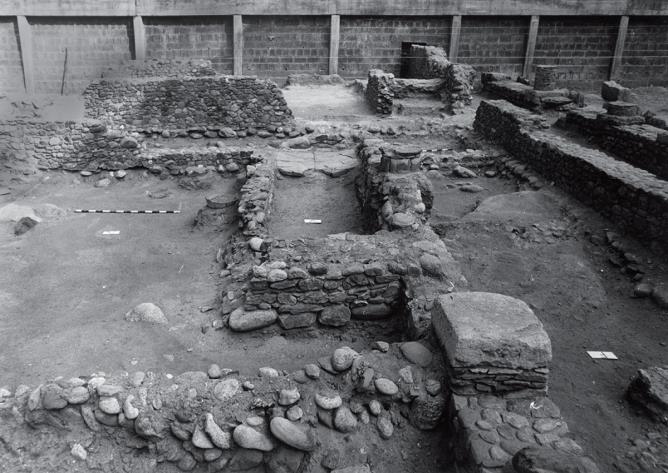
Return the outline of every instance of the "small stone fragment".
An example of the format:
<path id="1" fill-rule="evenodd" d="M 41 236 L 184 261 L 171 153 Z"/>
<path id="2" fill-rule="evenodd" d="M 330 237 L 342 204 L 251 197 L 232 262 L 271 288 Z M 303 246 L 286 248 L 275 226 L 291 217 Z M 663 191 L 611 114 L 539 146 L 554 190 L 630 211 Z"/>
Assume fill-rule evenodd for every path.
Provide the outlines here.
<path id="1" fill-rule="evenodd" d="M 356 351 L 349 347 L 344 346 L 335 350 L 333 355 L 331 361 L 332 366 L 335 370 L 340 372 L 349 369 L 352 365 L 354 359 L 360 356 Z"/>
<path id="2" fill-rule="evenodd" d="M 336 411 L 334 418 L 334 425 L 336 429 L 340 431 L 345 433 L 354 431 L 357 427 L 357 420 L 354 414 L 350 410 L 347 406 L 340 406 Z"/>
<path id="3" fill-rule="evenodd" d="M 385 395 L 392 396 L 396 395 L 399 391 L 398 387 L 393 381 L 386 378 L 377 378 L 374 383 L 377 391 L 381 394 Z"/>

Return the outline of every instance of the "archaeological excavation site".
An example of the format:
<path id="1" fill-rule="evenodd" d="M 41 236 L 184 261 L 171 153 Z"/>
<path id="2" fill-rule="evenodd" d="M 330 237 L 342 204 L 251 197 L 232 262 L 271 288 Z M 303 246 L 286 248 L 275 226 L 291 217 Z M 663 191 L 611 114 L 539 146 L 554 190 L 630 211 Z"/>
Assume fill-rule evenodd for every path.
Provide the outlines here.
<path id="1" fill-rule="evenodd" d="M 216 473 L 668 473 L 668 2 L 659 0 L 317 0 L 0 0 L 0 473 Z"/>

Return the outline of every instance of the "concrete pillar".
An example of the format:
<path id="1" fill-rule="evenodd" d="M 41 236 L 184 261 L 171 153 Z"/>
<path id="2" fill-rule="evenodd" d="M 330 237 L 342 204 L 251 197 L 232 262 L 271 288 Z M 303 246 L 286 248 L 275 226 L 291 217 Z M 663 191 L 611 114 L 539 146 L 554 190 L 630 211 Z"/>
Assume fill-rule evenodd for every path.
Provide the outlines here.
<path id="1" fill-rule="evenodd" d="M 522 76 L 528 79 L 530 75 L 534 60 L 536 43 L 540 20 L 540 16 L 531 16 L 527 44 L 525 54 L 525 58 Z"/>
<path id="2" fill-rule="evenodd" d="M 146 58 L 146 41 L 145 28 L 142 16 L 134 16 L 133 19 L 134 46 L 135 50 L 135 60 L 144 62 Z"/>
<path id="3" fill-rule="evenodd" d="M 462 17 L 461 15 L 456 15 L 452 17 L 451 32 L 449 54 L 449 60 L 452 62 L 456 62 L 458 57 L 461 27 Z"/>
<path id="4" fill-rule="evenodd" d="M 17 23 L 19 35 L 19 47 L 20 47 L 25 89 L 27 94 L 35 94 L 34 81 L 33 50 L 32 32 L 29 24 L 25 16 L 17 16 Z"/>
<path id="5" fill-rule="evenodd" d="M 338 74 L 339 43 L 340 37 L 340 15 L 331 15 L 330 32 L 329 66 L 329 74 Z"/>
<path id="6" fill-rule="evenodd" d="M 614 54 L 609 74 L 609 79 L 614 79 L 618 75 L 622 60 L 628 28 L 629 20 L 629 16 L 621 16 L 619 24 L 618 33 Z"/>
<path id="7" fill-rule="evenodd" d="M 237 76 L 243 75 L 243 30 L 242 15 L 233 15 L 233 20 L 233 74 Z"/>

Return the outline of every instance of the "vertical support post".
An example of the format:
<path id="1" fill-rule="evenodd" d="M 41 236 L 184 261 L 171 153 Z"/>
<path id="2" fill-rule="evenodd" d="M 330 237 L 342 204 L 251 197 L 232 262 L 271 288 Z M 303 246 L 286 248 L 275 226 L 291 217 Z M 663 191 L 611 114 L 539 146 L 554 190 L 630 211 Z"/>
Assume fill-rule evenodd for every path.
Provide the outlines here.
<path id="1" fill-rule="evenodd" d="M 522 76 L 527 79 L 529 78 L 534 60 L 536 43 L 540 21 L 540 16 L 532 16 L 530 20 L 529 30 L 527 44 L 525 54 L 525 58 Z"/>
<path id="2" fill-rule="evenodd" d="M 33 54 L 33 45 L 31 28 L 25 16 L 19 15 L 21 16 L 17 16 L 17 24 L 19 35 L 19 47 L 20 47 L 25 89 L 27 94 L 35 94 L 34 81 Z"/>
<path id="3" fill-rule="evenodd" d="M 135 50 L 135 60 L 144 62 L 146 58 L 146 41 L 145 28 L 142 16 L 134 16 L 133 19 L 134 46 Z"/>
<path id="4" fill-rule="evenodd" d="M 449 60 L 452 62 L 456 62 L 458 57 L 460 38 L 462 15 L 456 15 L 452 17 L 451 32 L 449 52 Z"/>
<path id="5" fill-rule="evenodd" d="M 233 15 L 233 73 L 237 76 L 243 75 L 243 30 L 242 15 Z"/>
<path id="6" fill-rule="evenodd" d="M 330 38 L 329 61 L 329 74 L 338 74 L 339 43 L 340 37 L 340 15 L 331 15 L 330 26 Z"/>
<path id="7" fill-rule="evenodd" d="M 618 75 L 622 60 L 628 28 L 629 20 L 629 16 L 621 16 L 619 24 L 618 34 L 613 58 L 609 74 L 609 79 L 612 80 Z"/>

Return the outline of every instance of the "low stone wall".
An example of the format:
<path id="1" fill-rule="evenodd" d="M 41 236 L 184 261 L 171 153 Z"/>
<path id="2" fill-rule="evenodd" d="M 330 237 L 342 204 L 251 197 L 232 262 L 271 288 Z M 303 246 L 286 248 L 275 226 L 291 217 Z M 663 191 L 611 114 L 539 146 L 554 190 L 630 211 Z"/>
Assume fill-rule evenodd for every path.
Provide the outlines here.
<path id="1" fill-rule="evenodd" d="M 385 73 L 380 70 L 375 69 L 369 71 L 368 80 L 365 92 L 366 99 L 372 110 L 379 115 L 389 115 L 392 113 L 394 96 L 392 90 L 392 83 L 394 79 L 394 74 Z"/>
<path id="2" fill-rule="evenodd" d="M 237 370 L 212 365 L 207 372 L 194 371 L 175 376 L 166 373 L 136 372 L 130 375 L 107 376 L 103 373 L 73 378 L 56 378 L 32 388 L 24 385 L 0 389 L 0 435 L 10 448 L 0 450 L 0 462 L 6 471 L 77 471 L 103 468 L 110 471 L 155 471 L 161 464 L 170 471 L 265 471 L 269 473 L 297 473 L 324 465 L 335 472 L 364 471 L 362 464 L 367 463 L 367 455 L 349 451 L 348 442 L 354 438 L 384 442 L 392 451 L 399 451 L 404 434 L 415 435 L 416 430 L 433 430 L 442 420 L 446 407 L 440 366 L 428 347 L 416 342 L 393 344 L 380 341 L 360 353 L 346 347 L 341 347 L 289 374 L 271 367 L 261 367 L 255 375 L 241 377 Z M 34 454 L 34 447 L 61 452 L 55 457 Z"/>
<path id="3" fill-rule="evenodd" d="M 409 56 L 406 60 L 407 61 L 408 77 L 421 79 L 446 78 L 447 70 L 451 63 L 448 59 L 447 54 L 443 48 L 433 46 L 417 45 L 413 44 L 410 49 Z"/>
<path id="4" fill-rule="evenodd" d="M 95 119 L 82 122 L 34 122 L 19 120 L 10 121 L 0 122 L 0 135 L 3 139 L 0 152 L 11 153 L 20 159 L 33 160 L 39 169 L 62 169 L 72 171 L 89 171 L 114 170 L 144 167 L 158 173 L 166 170 L 175 175 L 183 173 L 186 167 L 199 165 L 210 166 L 222 173 L 235 173 L 235 168 L 229 164 L 233 162 L 238 166 L 249 164 L 252 160 L 252 152 L 222 145 L 217 147 L 167 148 L 147 148 L 143 135 L 110 128 Z"/>
<path id="5" fill-rule="evenodd" d="M 165 133 L 169 135 L 189 134 L 193 138 L 224 136 L 238 133 L 253 134 L 261 130 L 281 134 L 293 125 L 292 115 L 279 88 L 273 82 L 252 77 L 222 76 L 208 77 L 195 77 L 191 76 L 178 79 L 158 78 L 94 82 L 84 92 L 86 116 L 119 126 L 124 125 L 127 129 L 147 133 Z"/>
<path id="6" fill-rule="evenodd" d="M 644 123 L 644 117 L 635 117 L 642 123 L 630 124 L 623 124 L 625 116 L 617 118 L 597 112 L 580 110 L 574 110 L 558 120 L 557 126 L 584 134 L 595 144 L 619 158 L 642 169 L 646 170 L 664 179 L 668 179 L 668 133 L 664 130 Z"/>
<path id="7" fill-rule="evenodd" d="M 518 159 L 522 160 L 538 172 L 585 203 L 595 208 L 621 228 L 633 233 L 648 243 L 653 243 L 664 248 L 668 248 L 668 227 L 664 224 L 668 218 L 668 182 L 658 179 L 648 172 L 617 160 L 602 152 L 578 145 L 553 134 L 531 129 L 529 124 L 535 121 L 535 116 L 529 112 L 502 100 L 494 101 L 483 101 L 476 114 L 475 129 L 490 139 L 502 145 Z"/>
<path id="8" fill-rule="evenodd" d="M 247 180 L 241 189 L 238 211 L 240 218 L 240 225 L 243 235 L 251 237 L 266 237 L 268 233 L 267 225 L 270 215 L 273 199 L 275 180 L 275 170 L 273 161 L 267 158 L 261 158 L 261 162 L 257 162 L 255 165 L 247 166 L 246 170 Z"/>
<path id="9" fill-rule="evenodd" d="M 518 106 L 531 110 L 535 110 L 562 107 L 573 103 L 568 90 L 564 89 L 546 90 L 535 90 L 532 86 L 511 80 L 508 76 L 496 73 L 483 73 L 482 77 L 483 89 L 497 97 L 508 101 Z"/>
<path id="10" fill-rule="evenodd" d="M 358 154 L 362 163 L 357 185 L 358 199 L 371 231 L 383 229 L 390 230 L 411 229 L 426 223 L 432 206 L 433 199 L 431 182 L 421 170 L 423 156 L 421 149 L 413 146 L 394 146 L 381 140 L 366 139 Z"/>
<path id="11" fill-rule="evenodd" d="M 467 64 L 459 64 L 451 63 L 447 69 L 444 77 L 445 81 L 442 97 L 445 102 L 449 103 L 453 113 L 458 113 L 465 107 L 472 103 L 472 95 L 476 79 L 477 73 L 474 67 Z"/>

